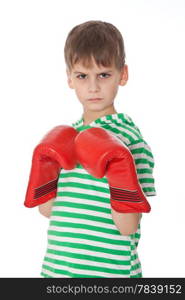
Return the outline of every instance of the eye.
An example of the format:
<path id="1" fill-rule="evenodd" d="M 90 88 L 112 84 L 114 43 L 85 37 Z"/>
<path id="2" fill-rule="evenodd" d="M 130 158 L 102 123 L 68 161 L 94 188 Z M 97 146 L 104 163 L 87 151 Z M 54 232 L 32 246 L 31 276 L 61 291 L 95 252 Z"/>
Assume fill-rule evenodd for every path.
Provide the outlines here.
<path id="1" fill-rule="evenodd" d="M 82 79 L 83 79 L 87 76 L 85 74 L 81 74 L 77 76 L 77 78 Z"/>
<path id="2" fill-rule="evenodd" d="M 102 78 L 107 78 L 111 76 L 110 74 L 106 73 L 101 73 L 100 76 Z"/>

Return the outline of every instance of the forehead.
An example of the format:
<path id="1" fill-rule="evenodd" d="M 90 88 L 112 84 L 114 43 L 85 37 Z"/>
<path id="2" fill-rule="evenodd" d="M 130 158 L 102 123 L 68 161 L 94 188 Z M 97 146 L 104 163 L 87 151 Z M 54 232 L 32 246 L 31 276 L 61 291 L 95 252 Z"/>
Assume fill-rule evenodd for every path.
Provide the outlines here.
<path id="1" fill-rule="evenodd" d="M 113 66 L 107 67 L 101 66 L 103 65 L 97 66 L 99 65 L 94 65 L 87 67 L 86 67 L 82 64 L 78 64 L 80 63 L 73 65 L 72 71 L 76 73 L 79 72 L 85 73 L 90 72 L 96 73 L 105 72 L 105 71 L 108 72 L 108 71 L 111 72 L 116 71 L 116 68 Z"/>
<path id="2" fill-rule="evenodd" d="M 112 64 L 109 66 L 98 65 L 94 59 L 93 57 L 88 63 L 86 61 L 82 61 L 82 60 L 77 62 L 73 65 L 72 70 L 74 72 L 91 72 L 98 73 L 104 71 L 115 71 L 116 69 L 115 65 L 113 64 Z"/>

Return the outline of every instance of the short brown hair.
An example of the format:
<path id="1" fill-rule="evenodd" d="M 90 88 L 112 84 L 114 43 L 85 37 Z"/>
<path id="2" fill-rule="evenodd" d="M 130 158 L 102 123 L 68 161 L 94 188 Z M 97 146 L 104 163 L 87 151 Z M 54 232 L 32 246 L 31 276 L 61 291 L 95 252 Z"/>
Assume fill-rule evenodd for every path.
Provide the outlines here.
<path id="1" fill-rule="evenodd" d="M 89 67 L 91 66 L 92 58 L 93 57 L 98 66 L 102 65 L 105 67 L 111 66 L 113 63 L 119 71 L 124 66 L 125 62 L 125 54 L 124 43 L 123 38 L 119 30 L 113 25 L 109 23 L 100 21 L 89 21 L 84 23 L 83 23 L 76 26 L 70 31 L 67 37 L 64 49 L 64 54 L 66 65 L 69 70 L 80 60 L 84 66 Z"/>

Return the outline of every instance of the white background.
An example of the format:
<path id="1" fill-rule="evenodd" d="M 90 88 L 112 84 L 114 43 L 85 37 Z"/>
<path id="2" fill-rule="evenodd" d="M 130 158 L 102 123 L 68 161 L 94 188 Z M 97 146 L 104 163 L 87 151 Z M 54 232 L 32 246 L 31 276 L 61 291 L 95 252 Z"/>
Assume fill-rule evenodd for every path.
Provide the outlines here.
<path id="1" fill-rule="evenodd" d="M 0 127 L 1 149 L 0 162 L 1 173 L 0 254 L 0 277 L 39 277 L 42 262 L 47 244 L 47 232 L 49 220 L 38 213 L 38 208 L 27 209 L 23 204 L 30 170 L 32 153 L 34 147 L 45 133 L 54 126 L 61 124 L 70 124 L 81 117 L 82 109 L 74 93 L 67 85 L 63 52 L 64 43 L 68 33 L 75 25 L 90 20 L 100 20 L 112 23 L 122 32 L 126 49 L 126 62 L 129 67 L 129 81 L 125 87 L 120 87 L 116 100 L 116 111 L 127 113 L 139 127 L 145 139 L 151 147 L 155 158 L 155 166 L 154 173 L 156 184 L 157 196 L 149 198 L 152 209 L 151 213 L 143 215 L 141 227 L 142 234 L 138 250 L 142 265 L 144 277 L 185 277 L 185 262 L 184 258 L 185 248 L 184 234 L 185 228 L 185 174 L 184 169 L 185 143 L 184 108 L 185 94 L 184 90 L 185 60 L 185 0 L 123 0 L 57 1 L 53 0 L 11 1 L 0 1 Z"/>

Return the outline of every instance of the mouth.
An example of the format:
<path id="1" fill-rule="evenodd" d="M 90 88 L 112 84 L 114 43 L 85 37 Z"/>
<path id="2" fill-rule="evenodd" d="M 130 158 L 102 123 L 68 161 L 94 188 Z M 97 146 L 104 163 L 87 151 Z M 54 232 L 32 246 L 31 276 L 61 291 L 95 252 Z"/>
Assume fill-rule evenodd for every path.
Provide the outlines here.
<path id="1" fill-rule="evenodd" d="M 102 100 L 102 98 L 89 98 L 88 101 L 93 101 L 91 102 L 98 101 Z"/>

